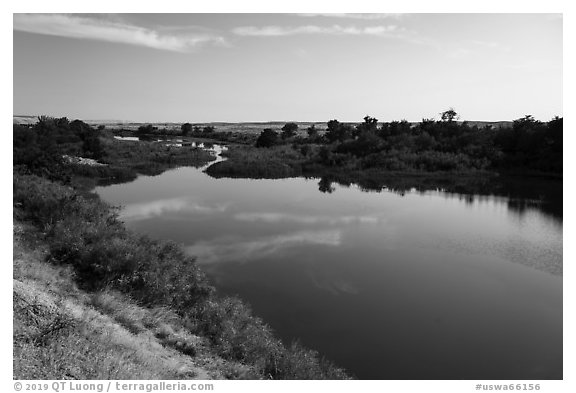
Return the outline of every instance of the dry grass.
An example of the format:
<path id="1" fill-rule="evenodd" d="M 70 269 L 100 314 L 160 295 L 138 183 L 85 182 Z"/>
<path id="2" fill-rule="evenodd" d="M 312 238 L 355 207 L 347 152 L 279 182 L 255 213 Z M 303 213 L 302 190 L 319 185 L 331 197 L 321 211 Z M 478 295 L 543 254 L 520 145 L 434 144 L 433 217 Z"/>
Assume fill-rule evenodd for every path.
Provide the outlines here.
<path id="1" fill-rule="evenodd" d="M 248 368 L 238 364 L 231 364 L 213 356 L 208 352 L 203 340 L 186 332 L 177 316 L 165 309 L 147 309 L 140 307 L 118 293 L 104 291 L 92 295 L 79 290 L 74 283 L 72 272 L 64 267 L 57 267 L 44 262 L 45 251 L 41 249 L 30 250 L 32 239 L 24 239 L 22 226 L 15 224 L 13 297 L 14 319 L 14 351 L 13 362 L 15 379 L 203 379 L 251 376 Z"/>

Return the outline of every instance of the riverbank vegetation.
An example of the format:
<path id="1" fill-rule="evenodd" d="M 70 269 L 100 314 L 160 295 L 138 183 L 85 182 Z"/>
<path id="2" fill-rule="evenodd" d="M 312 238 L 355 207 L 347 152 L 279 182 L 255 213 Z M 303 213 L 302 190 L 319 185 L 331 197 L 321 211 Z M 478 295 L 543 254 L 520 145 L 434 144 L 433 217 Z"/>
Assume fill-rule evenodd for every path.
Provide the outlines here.
<path id="1" fill-rule="evenodd" d="M 80 120 L 69 121 L 65 118 L 40 117 L 37 123 L 30 127 L 13 125 L 13 162 L 15 170 L 21 173 L 33 174 L 75 185 L 84 184 L 85 188 L 92 188 L 96 183 L 103 184 L 117 183 L 134 180 L 138 174 L 157 175 L 170 168 L 181 166 L 202 166 L 214 159 L 210 153 L 195 147 L 180 147 L 155 142 L 121 141 L 114 139 L 111 133 L 101 129 L 94 129 Z M 94 160 L 87 163 L 80 163 L 65 159 L 68 157 L 82 157 Z"/>
<path id="2" fill-rule="evenodd" d="M 155 240 L 132 233 L 118 219 L 115 208 L 108 206 L 93 195 L 88 196 L 77 188 L 76 177 L 120 180 L 117 170 L 126 180 L 136 173 L 156 172 L 172 166 L 185 164 L 200 165 L 212 158 L 198 149 L 176 148 L 145 142 L 131 146 L 131 142 L 114 140 L 85 125 L 61 119 L 40 118 L 39 124 L 30 129 L 14 128 L 13 206 L 19 259 L 15 260 L 14 335 L 14 378 L 86 379 L 95 378 L 186 378 L 198 377 L 268 379 L 335 379 L 348 378 L 345 372 L 297 343 L 286 345 L 279 340 L 265 323 L 253 314 L 247 305 L 237 298 L 219 296 L 191 257 L 174 243 Z M 93 165 L 75 164 L 63 159 L 62 155 L 91 157 Z M 27 246 L 18 238 L 34 238 L 35 245 Z M 149 343 L 133 353 L 143 339 Z M 43 250 L 37 255 L 31 250 Z"/>
<path id="3" fill-rule="evenodd" d="M 440 120 L 426 119 L 414 124 L 403 121 L 386 122 L 379 124 L 377 119 L 367 116 L 362 123 L 354 125 L 333 120 L 327 122 L 326 132 L 320 134 L 313 125 L 306 130 L 306 136 L 296 133 L 295 124 L 278 132 L 266 128 L 255 141 L 254 148 L 236 147 L 240 152 L 234 154 L 234 146 L 229 154 L 230 161 L 219 163 L 209 168 L 209 174 L 216 176 L 233 176 L 258 177 L 265 173 L 272 177 L 307 175 L 320 177 L 326 173 L 349 175 L 353 172 L 430 174 L 435 173 L 508 173 L 562 177 L 563 119 L 558 117 L 544 123 L 528 116 L 515 120 L 509 128 L 495 128 L 490 125 L 480 127 L 456 121 L 457 113 L 452 109 L 441 113 Z M 285 154 L 286 146 L 291 146 L 295 154 Z M 260 153 L 266 149 L 272 150 L 270 154 Z M 278 173 L 271 173 L 275 167 Z"/>

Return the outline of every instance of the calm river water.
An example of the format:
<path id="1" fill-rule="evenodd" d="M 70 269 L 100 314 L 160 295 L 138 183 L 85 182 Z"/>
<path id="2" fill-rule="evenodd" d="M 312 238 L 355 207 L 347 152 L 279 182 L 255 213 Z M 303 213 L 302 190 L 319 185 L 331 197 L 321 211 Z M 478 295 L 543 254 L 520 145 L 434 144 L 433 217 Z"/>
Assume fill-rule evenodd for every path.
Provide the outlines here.
<path id="1" fill-rule="evenodd" d="M 539 200 L 493 196 L 450 194 L 438 191 L 395 193 L 390 191 L 366 192 L 358 188 L 334 185 L 333 193 L 319 192 L 319 179 L 292 178 L 279 180 L 215 179 L 194 168 L 178 168 L 154 177 L 141 176 L 131 183 L 100 187 L 96 191 L 104 201 L 122 206 L 121 217 L 131 229 L 150 236 L 179 242 L 197 259 L 221 293 L 239 295 L 288 343 L 296 339 L 363 379 L 562 379 L 562 216 L 542 207 Z"/>

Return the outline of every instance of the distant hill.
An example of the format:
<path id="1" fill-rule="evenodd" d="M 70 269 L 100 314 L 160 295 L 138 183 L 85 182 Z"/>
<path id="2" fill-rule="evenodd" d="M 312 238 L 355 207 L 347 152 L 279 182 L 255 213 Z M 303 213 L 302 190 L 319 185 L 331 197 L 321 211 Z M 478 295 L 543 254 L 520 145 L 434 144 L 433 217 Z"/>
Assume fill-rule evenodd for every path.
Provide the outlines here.
<path id="1" fill-rule="evenodd" d="M 467 121 L 467 123 L 471 126 L 476 126 L 480 128 L 484 127 L 485 126 L 490 125 L 494 128 L 511 128 L 513 124 L 513 121 Z"/>
<path id="2" fill-rule="evenodd" d="M 37 116 L 18 115 L 14 115 L 13 118 L 13 124 L 35 124 L 37 121 Z"/>
<path id="3" fill-rule="evenodd" d="M 141 124 L 139 123 L 135 123 L 130 121 L 122 120 L 87 120 L 79 119 L 88 124 L 95 125 L 112 125 L 135 124 Z M 38 121 L 38 116 L 34 115 L 13 115 L 13 124 L 34 124 Z M 72 117 L 70 120 L 74 120 Z"/>
<path id="4" fill-rule="evenodd" d="M 276 130 L 280 129 L 289 121 L 271 121 L 267 122 L 237 122 L 239 123 L 226 122 L 192 123 L 201 127 L 208 125 L 214 126 L 217 131 L 231 131 L 253 133 L 259 133 L 265 128 L 270 128 Z M 122 129 L 135 130 L 140 126 L 146 124 L 152 124 L 158 128 L 175 129 L 179 129 L 183 123 L 179 122 L 163 122 L 151 123 L 135 122 L 123 120 L 82 120 L 86 123 L 95 126 L 103 125 L 108 129 Z M 481 128 L 487 125 L 491 125 L 495 128 L 507 128 L 512 127 L 513 121 L 466 121 L 469 125 Z M 13 124 L 35 124 L 37 121 L 37 116 L 21 115 L 13 115 Z M 313 124 L 320 131 L 325 130 L 327 121 L 321 122 L 304 122 L 294 121 L 302 131 Z M 419 122 L 410 122 L 411 125 L 415 125 Z M 351 122 L 350 124 L 357 124 L 360 122 Z"/>

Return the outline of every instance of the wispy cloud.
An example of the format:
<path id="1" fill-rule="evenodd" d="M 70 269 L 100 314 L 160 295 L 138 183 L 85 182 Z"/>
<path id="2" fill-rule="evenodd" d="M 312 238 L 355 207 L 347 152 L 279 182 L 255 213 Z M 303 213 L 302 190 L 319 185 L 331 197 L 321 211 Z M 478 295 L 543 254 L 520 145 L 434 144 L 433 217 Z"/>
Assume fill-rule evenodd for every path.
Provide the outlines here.
<path id="1" fill-rule="evenodd" d="M 396 25 L 385 25 L 361 27 L 353 26 L 342 26 L 338 25 L 328 26 L 307 25 L 303 26 L 284 27 L 282 26 L 267 26 L 261 27 L 249 26 L 239 27 L 232 30 L 234 34 L 242 36 L 253 36 L 272 37 L 298 35 L 307 34 L 330 35 L 344 35 L 367 36 L 391 36 L 399 30 Z"/>
<path id="2" fill-rule="evenodd" d="M 170 34 L 164 34 L 154 30 L 121 22 L 122 21 L 72 15 L 54 14 L 13 14 L 14 30 L 46 35 L 111 42 L 146 47 L 161 50 L 177 52 L 189 52 L 207 44 L 225 44 L 225 39 L 220 36 L 204 32 L 178 35 Z"/>
<path id="3" fill-rule="evenodd" d="M 394 13 L 301 13 L 297 16 L 306 17 L 317 17 L 340 18 L 346 19 L 369 20 L 395 19 L 399 19 L 405 14 Z"/>

